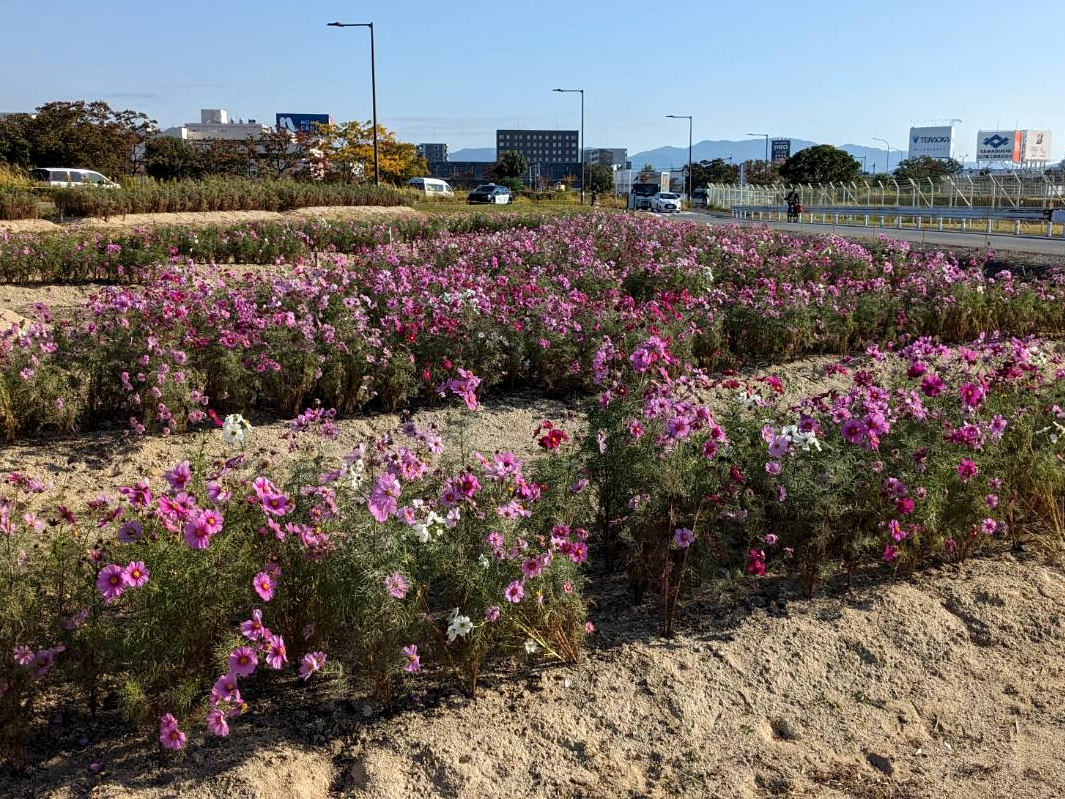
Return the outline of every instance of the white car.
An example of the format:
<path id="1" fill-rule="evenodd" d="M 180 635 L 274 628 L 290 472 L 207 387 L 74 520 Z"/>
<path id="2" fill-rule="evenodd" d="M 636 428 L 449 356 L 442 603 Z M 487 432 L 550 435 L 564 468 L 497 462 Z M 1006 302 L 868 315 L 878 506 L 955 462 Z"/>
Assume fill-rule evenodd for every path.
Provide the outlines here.
<path id="1" fill-rule="evenodd" d="M 407 185 L 429 196 L 444 196 L 449 197 L 453 196 L 453 191 L 449 184 L 444 180 L 427 177 L 416 177 L 410 179 L 407 183 Z"/>
<path id="2" fill-rule="evenodd" d="M 661 191 L 652 196 L 651 201 L 651 209 L 653 212 L 668 213 L 677 213 L 681 211 L 681 202 L 680 195 L 672 192 L 661 192 Z"/>
<path id="3" fill-rule="evenodd" d="M 60 187 L 92 186 L 110 188 L 117 188 L 118 184 L 110 180 L 101 174 L 91 170 L 72 168 L 39 168 L 32 170 L 31 175 L 34 180 L 49 186 Z"/>

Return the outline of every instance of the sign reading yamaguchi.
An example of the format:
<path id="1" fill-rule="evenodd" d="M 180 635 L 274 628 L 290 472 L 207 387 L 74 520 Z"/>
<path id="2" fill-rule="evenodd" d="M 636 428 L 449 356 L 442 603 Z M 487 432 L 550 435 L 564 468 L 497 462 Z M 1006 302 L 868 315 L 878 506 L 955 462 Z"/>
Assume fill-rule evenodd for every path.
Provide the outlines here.
<path id="1" fill-rule="evenodd" d="M 1001 130 L 979 131 L 977 139 L 977 150 L 976 155 L 977 161 L 1006 161 L 1016 163 L 1021 162 L 1022 146 L 1022 131 L 1014 129 L 1015 130 Z"/>
<path id="2" fill-rule="evenodd" d="M 908 158 L 915 158 L 925 156 L 937 159 L 945 160 L 953 157 L 954 145 L 954 126 L 936 126 L 932 127 L 910 127 Z"/>

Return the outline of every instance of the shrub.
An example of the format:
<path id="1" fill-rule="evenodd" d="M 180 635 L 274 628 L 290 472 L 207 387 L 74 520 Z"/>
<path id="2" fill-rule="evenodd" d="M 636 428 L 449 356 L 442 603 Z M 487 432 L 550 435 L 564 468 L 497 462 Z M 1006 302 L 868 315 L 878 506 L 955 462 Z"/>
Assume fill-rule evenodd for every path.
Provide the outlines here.
<path id="1" fill-rule="evenodd" d="M 358 186 L 336 183 L 301 182 L 287 179 L 273 181 L 238 178 L 205 178 L 207 179 L 164 182 L 141 182 L 114 189 L 102 190 L 90 187 L 62 189 L 55 192 L 54 201 L 57 212 L 69 216 L 110 216 L 144 213 L 229 211 L 251 210 L 283 211 L 312 206 L 393 206 L 410 204 L 404 193 L 386 187 Z"/>
<path id="2" fill-rule="evenodd" d="M 394 684 L 424 666 L 473 695 L 484 661 L 533 653 L 566 662 L 576 658 L 584 631 L 579 568 L 586 555 L 585 502 L 566 488 L 576 479 L 562 459 L 529 468 L 509 454 L 445 457 L 437 430 L 407 423 L 394 435 L 363 443 L 343 459 L 331 460 L 319 443 L 337 436 L 331 413 L 312 408 L 293 421 L 292 446 L 301 454 L 289 471 L 265 473 L 240 451 L 246 437 L 256 435 L 239 416 L 226 419 L 221 434 L 236 450 L 227 454 L 208 449 L 196 462 L 176 464 L 160 483 L 144 480 L 120 490 L 121 498 L 100 496 L 75 513 L 61 506 L 42 517 L 24 511 L 26 495 L 44 490 L 40 483 L 16 474 L 7 479 L 10 495 L 0 507 L 5 543 L 0 566 L 0 645 L 8 654 L 0 666 L 3 757 L 15 757 L 36 699 L 53 679 L 73 680 L 94 707 L 107 685 L 119 685 L 128 716 L 142 723 L 170 713 L 184 725 L 204 725 L 216 733 L 245 710 L 262 686 L 262 678 L 244 679 L 250 672 L 299 668 L 305 680 L 325 662 L 339 665 L 387 704 Z M 476 379 L 468 373 L 451 385 L 475 408 Z"/>
<path id="3" fill-rule="evenodd" d="M 671 633 L 679 593 L 689 574 L 708 578 L 733 568 L 759 576 L 775 563 L 793 564 L 810 590 L 836 567 L 850 573 L 863 558 L 876 557 L 908 572 L 932 559 L 961 558 L 986 542 L 1028 529 L 1063 543 L 1062 504 L 1065 500 L 1065 474 L 1062 470 L 1065 421 L 1065 368 L 1036 341 L 983 341 L 953 350 L 922 338 L 888 356 L 877 352 L 872 362 L 832 370 L 852 378 L 852 386 L 785 405 L 778 398 L 785 387 L 773 376 L 750 381 L 732 377 L 715 380 L 674 358 L 665 342 L 652 336 L 627 353 L 606 342 L 597 355 L 598 375 L 605 390 L 590 411 L 590 427 L 584 448 L 599 498 L 599 525 L 609 545 L 621 545 L 634 590 L 656 589 L 663 598 L 663 630 Z"/>
<path id="4" fill-rule="evenodd" d="M 29 219 L 36 219 L 38 215 L 38 201 L 32 192 L 18 188 L 9 188 L 0 184 L 0 219 L 8 220 Z"/>

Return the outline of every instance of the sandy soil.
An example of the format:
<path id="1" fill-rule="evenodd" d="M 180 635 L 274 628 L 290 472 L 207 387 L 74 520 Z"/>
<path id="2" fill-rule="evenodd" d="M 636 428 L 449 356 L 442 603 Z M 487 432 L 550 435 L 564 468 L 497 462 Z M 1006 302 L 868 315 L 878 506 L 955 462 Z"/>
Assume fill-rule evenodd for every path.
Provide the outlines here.
<path id="1" fill-rule="evenodd" d="M 190 212 L 146 214 L 132 214 L 107 218 L 93 217 L 70 220 L 59 224 L 46 220 L 10 220 L 0 221 L 0 231 L 21 232 L 49 232 L 81 227 L 106 228 L 129 228 L 156 225 L 195 224 L 232 224 L 257 221 L 279 221 L 287 219 L 346 219 L 375 222 L 401 219 L 420 218 L 424 215 L 407 206 L 387 207 L 365 206 L 329 206 L 302 208 L 287 212 L 256 211 Z"/>

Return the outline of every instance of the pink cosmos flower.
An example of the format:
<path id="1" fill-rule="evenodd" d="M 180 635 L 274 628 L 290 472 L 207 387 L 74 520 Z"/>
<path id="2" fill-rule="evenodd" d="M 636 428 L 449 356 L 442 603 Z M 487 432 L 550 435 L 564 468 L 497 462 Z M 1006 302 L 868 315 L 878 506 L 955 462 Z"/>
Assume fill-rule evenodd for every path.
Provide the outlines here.
<path id="1" fill-rule="evenodd" d="M 769 533 L 765 535 L 762 540 L 766 546 L 774 546 L 779 540 L 777 535 Z"/>
<path id="2" fill-rule="evenodd" d="M 529 558 L 522 562 L 521 569 L 522 573 L 528 578 L 532 578 L 538 576 L 544 567 L 539 558 Z"/>
<path id="3" fill-rule="evenodd" d="M 568 556 L 572 562 L 579 565 L 587 559 L 588 551 L 587 543 L 581 541 L 570 544 Z"/>
<path id="4" fill-rule="evenodd" d="M 384 580 L 385 586 L 391 596 L 399 600 L 403 600 L 409 589 L 409 585 L 404 576 L 398 572 L 390 575 L 386 576 Z"/>
<path id="5" fill-rule="evenodd" d="M 319 651 L 307 653 L 303 656 L 299 670 L 300 678 L 307 681 L 311 675 L 321 669 L 326 660 L 326 653 Z"/>
<path id="6" fill-rule="evenodd" d="M 244 677 L 249 675 L 254 672 L 258 664 L 258 657 L 255 651 L 249 647 L 245 646 L 241 646 L 234 649 L 229 655 L 228 662 L 230 673 L 238 677 Z"/>
<path id="7" fill-rule="evenodd" d="M 960 478 L 965 482 L 967 482 L 978 474 L 979 470 L 976 464 L 972 461 L 968 459 L 962 459 L 957 466 L 957 472 Z"/>
<path id="8" fill-rule="evenodd" d="M 585 629 L 586 634 L 591 634 L 595 632 L 595 625 L 590 621 L 586 621 L 584 629 Z"/>
<path id="9" fill-rule="evenodd" d="M 402 648 L 402 653 L 407 661 L 404 670 L 411 673 L 419 671 L 421 667 L 417 644 L 411 644 Z"/>
<path id="10" fill-rule="evenodd" d="M 278 635 L 272 635 L 267 643 L 265 651 L 265 660 L 273 669 L 281 669 L 287 660 L 287 651 L 282 636 Z"/>
<path id="11" fill-rule="evenodd" d="M 99 571 L 96 583 L 97 587 L 103 595 L 107 604 L 118 598 L 127 588 L 127 584 L 123 577 L 123 567 L 116 564 L 110 564 Z"/>
<path id="12" fill-rule="evenodd" d="M 929 397 L 935 397 L 942 393 L 946 388 L 944 381 L 937 374 L 931 373 L 926 375 L 922 381 L 921 389 L 924 394 Z"/>
<path id="13" fill-rule="evenodd" d="M 237 678 L 233 673 L 229 673 L 218 678 L 212 688 L 211 692 L 210 701 L 212 705 L 222 702 L 241 703 L 241 697 L 238 688 Z"/>
<path id="14" fill-rule="evenodd" d="M 14 647 L 13 653 L 14 661 L 17 665 L 25 667 L 33 663 L 35 658 L 32 648 L 23 644 Z"/>
<path id="15" fill-rule="evenodd" d="M 218 708 L 212 708 L 207 712 L 206 722 L 208 730 L 218 736 L 224 737 L 229 735 L 229 726 L 227 721 L 226 712 Z"/>
<path id="16" fill-rule="evenodd" d="M 258 640 L 262 638 L 266 629 L 262 623 L 262 613 L 260 609 L 256 608 L 252 610 L 252 619 L 242 622 L 240 629 L 243 636 L 251 640 Z"/>
<path id="17" fill-rule="evenodd" d="M 782 467 L 780 463 L 776 461 L 765 462 L 765 470 L 767 474 L 774 475 L 778 475 L 782 472 Z"/>
<path id="18" fill-rule="evenodd" d="M 769 456 L 774 459 L 778 459 L 784 456 L 787 452 L 789 447 L 789 443 L 788 439 L 782 436 L 776 436 L 770 444 L 768 450 Z"/>
<path id="19" fill-rule="evenodd" d="M 991 535 L 995 532 L 998 526 L 997 522 L 991 518 L 984 518 L 981 523 L 981 529 L 984 534 Z"/>
<path id="20" fill-rule="evenodd" d="M 117 532 L 117 539 L 122 543 L 133 543 L 140 539 L 143 532 L 143 528 L 140 522 L 135 520 L 131 520 L 124 523 Z"/>
<path id="21" fill-rule="evenodd" d="M 983 399 L 986 393 L 985 387 L 981 384 L 977 384 L 970 382 L 961 386 L 959 393 L 962 406 L 966 408 L 975 408 L 979 406 Z"/>
<path id="22" fill-rule="evenodd" d="M 524 588 L 523 583 L 519 580 L 515 580 L 507 585 L 504 592 L 505 597 L 508 602 L 516 604 L 520 602 L 524 595 Z"/>
<path id="23" fill-rule="evenodd" d="M 257 574 L 253 579 L 253 586 L 255 590 L 264 602 L 268 602 L 272 599 L 277 583 L 269 573 L 262 571 Z"/>
<path id="24" fill-rule="evenodd" d="M 187 738 L 186 734 L 180 730 L 177 719 L 171 714 L 167 713 L 161 717 L 160 722 L 159 739 L 162 745 L 167 748 L 175 751 L 184 748 Z"/>
<path id="25" fill-rule="evenodd" d="M 199 517 L 202 525 L 206 527 L 209 535 L 214 535 L 222 531 L 223 523 L 223 516 L 217 510 L 203 510 Z"/>
<path id="26" fill-rule="evenodd" d="M 886 562 L 890 562 L 894 560 L 898 557 L 898 549 L 892 544 L 887 544 L 882 555 L 883 560 Z"/>
<path id="27" fill-rule="evenodd" d="M 862 444 L 866 439 L 867 429 L 864 423 L 857 419 L 852 418 L 845 420 L 841 428 L 841 434 L 848 443 L 855 444 Z"/>
<path id="28" fill-rule="evenodd" d="M 998 496 L 994 494 L 987 494 L 985 497 L 985 501 L 989 508 L 993 509 L 997 507 L 999 500 Z"/>
<path id="29" fill-rule="evenodd" d="M 210 543 L 211 533 L 209 528 L 204 521 L 203 514 L 196 514 L 185 523 L 184 530 L 184 539 L 190 548 L 199 550 L 206 549 Z"/>
<path id="30" fill-rule="evenodd" d="M 690 528 L 676 528 L 673 537 L 674 542 L 680 549 L 687 549 L 694 541 L 695 537 L 693 532 Z"/>
<path id="31" fill-rule="evenodd" d="M 261 502 L 261 506 L 264 512 L 270 515 L 281 517 L 287 515 L 292 509 L 292 505 L 288 497 L 282 493 L 275 493 L 264 497 Z"/>
<path id="32" fill-rule="evenodd" d="M 492 623 L 496 622 L 499 619 L 501 611 L 498 606 L 491 606 L 486 609 L 485 616 L 487 622 Z"/>
<path id="33" fill-rule="evenodd" d="M 764 551 L 753 548 L 749 550 L 746 567 L 746 571 L 753 576 L 762 576 L 766 574 L 766 564 Z"/>
<path id="34" fill-rule="evenodd" d="M 464 497 L 468 499 L 473 497 L 480 488 L 479 482 L 476 476 L 470 473 L 463 473 L 458 480 L 458 487 Z"/>
<path id="35" fill-rule="evenodd" d="M 164 473 L 164 477 L 170 485 L 171 489 L 175 492 L 184 490 L 191 478 L 191 469 L 188 460 L 176 465 L 171 469 Z"/>
<path id="36" fill-rule="evenodd" d="M 372 516 L 379 522 L 383 522 L 396 513 L 398 505 L 397 500 L 401 493 L 401 486 L 397 478 L 389 473 L 383 473 L 378 477 L 373 487 L 369 501 L 369 508 Z"/>
<path id="37" fill-rule="evenodd" d="M 123 571 L 123 578 L 127 586 L 131 588 L 137 588 L 142 586 L 148 582 L 150 574 L 143 561 L 132 561 L 127 565 Z"/>
<path id="38" fill-rule="evenodd" d="M 896 503 L 896 512 L 903 516 L 913 512 L 915 509 L 915 502 L 908 497 L 900 497 Z"/>

